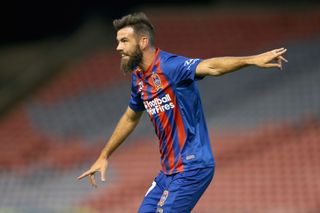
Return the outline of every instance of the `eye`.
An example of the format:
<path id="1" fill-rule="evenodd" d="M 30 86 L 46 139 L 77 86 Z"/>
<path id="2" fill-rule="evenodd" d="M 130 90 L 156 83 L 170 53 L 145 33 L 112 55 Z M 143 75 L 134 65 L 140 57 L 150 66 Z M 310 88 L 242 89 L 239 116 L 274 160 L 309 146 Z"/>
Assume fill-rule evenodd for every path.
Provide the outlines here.
<path id="1" fill-rule="evenodd" d="M 121 41 L 123 43 L 128 42 L 128 39 L 126 38 L 122 38 Z"/>

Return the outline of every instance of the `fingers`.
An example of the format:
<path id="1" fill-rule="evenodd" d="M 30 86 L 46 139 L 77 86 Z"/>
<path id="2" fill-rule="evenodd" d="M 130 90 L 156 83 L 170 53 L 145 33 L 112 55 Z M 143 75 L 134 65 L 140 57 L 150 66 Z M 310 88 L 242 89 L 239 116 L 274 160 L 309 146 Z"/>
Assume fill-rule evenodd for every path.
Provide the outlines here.
<path id="1" fill-rule="evenodd" d="M 269 64 L 264 64 L 263 67 L 266 68 L 278 68 L 282 69 L 282 65 L 278 63 L 267 63 Z"/>
<path id="2" fill-rule="evenodd" d="M 287 49 L 285 48 L 278 48 L 280 49 L 275 49 L 271 51 L 274 52 L 276 54 L 281 55 L 287 51 Z"/>
<path id="3" fill-rule="evenodd" d="M 103 165 L 101 169 L 101 181 L 105 181 L 106 179 L 106 170 L 108 165 L 108 161 L 106 160 L 104 160 L 103 163 Z"/>
<path id="4" fill-rule="evenodd" d="M 281 55 L 277 58 L 278 60 L 278 64 L 280 69 L 283 70 L 282 65 L 282 61 L 287 62 L 289 61 L 287 60 L 282 56 Z"/>
<path id="5" fill-rule="evenodd" d="M 263 65 L 262 67 L 267 68 L 278 68 L 282 70 L 282 61 L 288 62 L 286 61 L 288 60 L 283 60 L 283 58 L 278 57 L 278 63 L 268 63 Z"/>
<path id="6" fill-rule="evenodd" d="M 106 181 L 106 168 L 103 168 L 101 171 L 101 181 Z"/>
<path id="7" fill-rule="evenodd" d="M 96 172 L 92 172 L 91 170 L 89 170 L 85 172 L 76 179 L 80 180 L 83 179 L 85 177 L 89 176 L 89 179 L 90 183 L 93 187 L 97 187 L 97 186 L 94 174 Z"/>
<path id="8" fill-rule="evenodd" d="M 275 54 L 275 58 L 281 57 L 282 60 L 286 62 L 288 62 L 282 55 L 288 50 L 284 48 L 279 48 L 281 49 L 276 49 L 270 52 L 273 52 Z"/>
<path id="9" fill-rule="evenodd" d="M 273 63 L 265 64 L 265 67 L 276 67 L 282 70 L 282 61 L 287 62 L 289 61 L 282 56 L 287 50 L 286 48 L 280 48 L 278 49 L 272 50 L 271 52 L 275 55 L 274 58 L 275 60 L 276 58 L 278 63 Z"/>
<path id="10" fill-rule="evenodd" d="M 92 186 L 96 188 L 97 186 L 95 178 L 94 173 L 93 173 L 89 175 L 89 180 Z"/>
<path id="11" fill-rule="evenodd" d="M 76 179 L 80 180 L 88 176 L 89 176 L 89 179 L 90 183 L 93 187 L 97 187 L 96 181 L 94 175 L 95 172 L 94 172 L 90 170 L 89 170 L 85 172 Z"/>
<path id="12" fill-rule="evenodd" d="M 85 172 L 76 179 L 80 180 L 88 176 L 89 177 L 89 181 L 90 183 L 93 187 L 97 187 L 97 185 L 95 177 L 95 172 L 97 171 L 92 171 L 91 169 Z M 106 167 L 103 167 L 103 169 L 101 169 L 101 181 L 105 181 L 106 179 Z"/>
<path id="13" fill-rule="evenodd" d="M 279 56 L 278 58 L 278 64 L 281 71 L 282 69 L 282 60 Z"/>
<path id="14" fill-rule="evenodd" d="M 279 56 L 279 58 L 283 61 L 287 62 L 289 61 L 282 56 Z"/>
<path id="15" fill-rule="evenodd" d="M 106 179 L 106 171 L 108 163 L 106 159 L 99 158 L 91 167 L 91 168 L 78 177 L 78 181 L 79 180 L 88 176 L 89 181 L 92 186 L 97 187 L 96 179 L 95 178 L 95 174 L 96 172 L 100 172 L 101 174 L 101 181 L 105 181 Z"/>
<path id="16" fill-rule="evenodd" d="M 83 173 L 83 174 L 76 178 L 79 180 L 80 180 L 85 177 L 91 174 L 93 172 L 91 170 L 87 170 L 87 171 Z"/>

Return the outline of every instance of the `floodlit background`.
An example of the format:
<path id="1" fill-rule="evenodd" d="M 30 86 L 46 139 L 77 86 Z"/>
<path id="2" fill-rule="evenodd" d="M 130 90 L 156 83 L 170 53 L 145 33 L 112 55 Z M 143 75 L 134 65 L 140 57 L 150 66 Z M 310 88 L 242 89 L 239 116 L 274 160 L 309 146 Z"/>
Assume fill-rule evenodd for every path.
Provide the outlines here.
<path id="1" fill-rule="evenodd" d="M 87 180 L 77 181 L 76 178 L 94 162 L 127 106 L 130 95 L 130 76 L 123 75 L 119 68 L 120 58 L 116 51 L 115 33 L 112 27 L 112 20 L 130 12 L 144 11 L 156 27 L 156 43 L 161 49 L 190 57 L 203 58 L 223 56 L 240 56 L 256 54 L 275 48 L 286 47 L 289 51 L 284 55 L 289 61 L 284 67 L 284 71 L 273 69 L 266 70 L 250 67 L 228 75 L 214 78 L 208 77 L 199 82 L 202 100 L 211 137 L 213 151 L 217 162 L 214 180 L 193 211 L 197 213 L 320 213 L 320 27 L 320 5 L 315 1 L 252 1 L 248 0 L 164 1 L 115 1 L 111 7 L 110 1 L 89 1 L 54 3 L 13 2 L 3 5 L 1 14 L 0 59 L 0 213 L 70 213 L 98 213 L 102 212 L 119 213 L 136 212 L 147 190 L 160 169 L 158 145 L 151 122 L 145 114 L 136 130 L 110 159 L 106 183 L 98 182 L 99 186 L 96 190 L 90 186 Z"/>

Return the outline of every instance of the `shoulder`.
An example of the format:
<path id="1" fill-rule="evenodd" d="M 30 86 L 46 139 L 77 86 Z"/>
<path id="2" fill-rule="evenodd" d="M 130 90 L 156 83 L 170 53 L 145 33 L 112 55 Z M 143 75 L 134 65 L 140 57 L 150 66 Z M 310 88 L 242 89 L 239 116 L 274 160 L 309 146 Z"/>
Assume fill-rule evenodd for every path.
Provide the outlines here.
<path id="1" fill-rule="evenodd" d="M 159 58 L 160 56 L 160 63 L 163 68 L 167 68 L 171 69 L 176 67 L 179 66 L 180 66 L 180 64 L 184 62 L 183 59 L 184 58 L 183 56 L 168 52 L 164 51 L 160 51 Z"/>
<path id="2" fill-rule="evenodd" d="M 177 57 L 180 57 L 176 54 L 172 53 L 161 50 L 159 54 L 160 59 L 163 61 L 167 61 L 171 59 L 173 59 Z"/>

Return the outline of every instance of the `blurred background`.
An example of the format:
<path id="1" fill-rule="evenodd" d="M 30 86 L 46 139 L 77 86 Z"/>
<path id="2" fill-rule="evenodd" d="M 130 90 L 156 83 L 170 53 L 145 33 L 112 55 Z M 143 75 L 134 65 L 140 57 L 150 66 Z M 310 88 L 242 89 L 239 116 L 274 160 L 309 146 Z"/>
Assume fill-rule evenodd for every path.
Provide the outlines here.
<path id="1" fill-rule="evenodd" d="M 290 63 L 284 64 L 284 71 L 273 69 L 266 70 L 251 67 L 217 78 L 206 78 L 199 82 L 202 99 L 217 164 L 214 180 L 192 212 L 201 213 L 320 213 L 320 9 L 318 1 L 296 1 L 292 0 L 272 1 L 229 0 L 169 1 L 123 1 L 101 1 L 51 2 L 14 1 L 3 3 L 1 8 L 0 61 L 0 213 L 50 213 L 63 212 L 98 213 L 102 212 L 119 213 L 136 212 L 147 190 L 160 169 L 158 145 L 151 122 L 145 114 L 136 130 L 110 159 L 106 183 L 98 182 L 98 188 L 92 188 L 87 180 L 77 181 L 77 177 L 95 161 L 127 105 L 130 97 L 130 76 L 125 76 L 119 69 L 120 58 L 115 49 L 116 43 L 112 20 L 130 12 L 144 11 L 156 27 L 156 43 L 161 49 L 190 57 L 204 58 L 223 56 L 241 56 L 255 54 L 275 48 L 286 47 L 289 51 L 284 55 Z"/>

